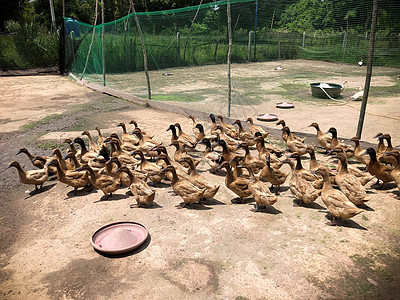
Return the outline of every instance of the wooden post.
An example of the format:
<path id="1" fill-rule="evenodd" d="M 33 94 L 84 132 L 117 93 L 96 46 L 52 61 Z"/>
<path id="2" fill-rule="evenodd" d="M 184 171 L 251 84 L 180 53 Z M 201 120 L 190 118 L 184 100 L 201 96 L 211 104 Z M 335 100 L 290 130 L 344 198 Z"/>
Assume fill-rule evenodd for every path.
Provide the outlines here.
<path id="1" fill-rule="evenodd" d="M 231 60 L 232 44 L 232 40 L 231 21 L 231 10 L 230 1 L 228 0 L 227 2 L 227 6 L 228 36 L 228 49 L 227 60 L 228 70 L 227 74 L 228 78 L 228 117 L 230 117 L 231 103 L 231 92 L 232 88 L 231 83 Z"/>
<path id="2" fill-rule="evenodd" d="M 378 0 L 373 0 L 373 8 L 372 17 L 371 30 L 369 48 L 367 66 L 367 71 L 365 83 L 364 88 L 364 92 L 361 106 L 359 119 L 356 136 L 361 139 L 362 129 L 363 127 L 366 108 L 369 91 L 372 73 L 372 67 L 374 52 L 375 40 L 377 23 L 378 7 Z"/>
<path id="3" fill-rule="evenodd" d="M 95 5 L 95 15 L 93 27 L 92 40 L 90 45 L 89 46 L 88 54 L 87 55 L 85 65 L 81 75 L 80 80 L 82 80 L 87 67 L 88 61 L 91 53 L 91 49 L 94 42 L 96 26 L 97 22 L 98 6 L 98 1 L 96 0 Z"/>
<path id="4" fill-rule="evenodd" d="M 251 62 L 251 52 L 252 38 L 253 32 L 251 31 L 249 31 L 248 40 L 248 61 Z"/>
<path id="5" fill-rule="evenodd" d="M 342 64 L 344 64 L 345 54 L 346 56 L 347 41 L 347 37 L 348 33 L 346 31 L 344 34 L 343 43 L 342 45 L 343 49 Z"/>
<path id="6" fill-rule="evenodd" d="M 49 0 L 50 4 L 51 19 L 52 21 L 52 31 L 55 32 L 57 30 L 55 17 L 54 8 L 53 0 Z"/>
<path id="7" fill-rule="evenodd" d="M 190 37 L 193 26 L 196 18 L 200 9 L 201 5 L 203 1 L 204 0 L 200 0 L 200 2 L 197 9 L 196 13 L 192 21 L 191 26 L 189 29 L 189 32 L 187 37 L 185 41 L 183 57 L 184 63 L 186 63 L 186 50 L 188 41 Z"/>
<path id="8" fill-rule="evenodd" d="M 281 57 L 281 47 L 280 38 L 280 34 L 278 34 L 278 58 L 280 61 Z"/>
<path id="9" fill-rule="evenodd" d="M 303 33 L 302 48 L 304 51 L 305 47 L 305 42 L 306 34 L 304 31 Z"/>
<path id="10" fill-rule="evenodd" d="M 137 16 L 136 13 L 133 2 L 132 0 L 129 0 L 132 11 L 134 15 L 135 20 L 139 34 L 140 38 L 144 61 L 144 68 L 147 81 L 148 91 L 148 99 L 151 100 L 151 93 L 150 80 L 148 71 L 148 67 L 147 54 L 143 36 L 139 21 Z"/>
<path id="11" fill-rule="evenodd" d="M 219 40 L 217 40 L 216 43 L 214 51 L 214 62 L 217 63 L 217 54 L 219 42 Z"/>
<path id="12" fill-rule="evenodd" d="M 180 32 L 177 32 L 177 37 L 176 35 L 177 43 L 177 66 L 180 66 Z"/>
<path id="13" fill-rule="evenodd" d="M 104 40 L 105 36 L 105 30 L 104 23 L 105 25 L 104 7 L 104 0 L 101 0 L 102 12 L 102 36 L 101 34 L 102 42 L 102 55 L 103 73 L 103 86 L 106 86 L 106 67 L 105 62 L 106 64 L 105 57 L 105 44 Z"/>

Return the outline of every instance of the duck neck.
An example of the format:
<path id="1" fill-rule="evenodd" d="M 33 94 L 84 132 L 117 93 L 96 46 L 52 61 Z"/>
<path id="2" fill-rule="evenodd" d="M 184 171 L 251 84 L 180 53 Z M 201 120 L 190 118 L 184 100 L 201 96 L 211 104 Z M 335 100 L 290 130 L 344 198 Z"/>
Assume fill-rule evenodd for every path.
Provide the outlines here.
<path id="1" fill-rule="evenodd" d="M 35 157 L 26 149 L 25 149 L 21 152 L 24 152 L 28 157 L 31 161 L 35 159 Z"/>
<path id="2" fill-rule="evenodd" d="M 54 164 L 57 170 L 57 177 L 60 178 L 64 177 L 65 176 L 65 172 L 64 171 L 61 167 L 58 161 L 56 161 L 55 164 Z"/>
<path id="3" fill-rule="evenodd" d="M 14 165 L 13 166 L 17 169 L 20 180 L 22 181 L 22 179 L 26 179 L 26 175 L 25 171 L 24 171 L 19 163 L 18 163 Z"/>
<path id="4" fill-rule="evenodd" d="M 385 151 L 389 151 L 393 150 L 392 142 L 391 141 L 391 137 L 386 137 L 385 139 L 387 143 L 387 146 Z"/>
<path id="5" fill-rule="evenodd" d="M 229 184 L 234 181 L 234 175 L 230 166 L 227 164 L 226 166 L 225 164 L 226 172 L 226 184 Z"/>
<path id="6" fill-rule="evenodd" d="M 301 170 L 303 169 L 301 161 L 301 157 L 300 156 L 296 156 L 296 163 L 297 161 L 296 166 L 295 170 L 296 169 L 297 170 Z"/>

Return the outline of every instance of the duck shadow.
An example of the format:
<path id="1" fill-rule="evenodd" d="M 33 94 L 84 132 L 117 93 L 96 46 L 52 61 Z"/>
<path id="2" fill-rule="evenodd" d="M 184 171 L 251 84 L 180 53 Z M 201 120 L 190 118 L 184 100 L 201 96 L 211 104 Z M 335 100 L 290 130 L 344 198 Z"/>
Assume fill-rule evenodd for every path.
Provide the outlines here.
<path id="1" fill-rule="evenodd" d="M 75 190 L 77 191 L 72 190 L 67 193 L 67 198 L 64 199 L 66 199 L 71 198 L 88 195 L 89 194 L 97 191 L 97 188 L 93 186 L 89 186 L 91 187 L 85 187 L 81 189 Z"/>
<path id="2" fill-rule="evenodd" d="M 398 197 L 396 198 L 398 199 L 394 198 L 397 200 L 400 200 L 400 191 L 392 191 L 392 194 Z"/>
<path id="3" fill-rule="evenodd" d="M 252 212 L 261 213 L 265 213 L 277 215 L 282 213 L 283 212 L 279 210 L 272 206 L 266 206 L 257 210 L 255 209 L 255 205 L 253 209 L 251 209 Z"/>
<path id="4" fill-rule="evenodd" d="M 130 205 L 131 210 L 132 209 L 135 208 L 152 209 L 162 208 L 163 207 L 155 202 L 151 202 L 153 203 L 146 205 L 144 204 L 140 204 L 140 207 L 137 207 L 137 203 L 136 202 Z"/>
<path id="5" fill-rule="evenodd" d="M 191 203 L 193 204 L 187 204 L 184 208 L 186 208 L 192 210 L 209 210 L 213 209 L 211 207 L 207 207 L 205 206 L 201 203 Z M 182 206 L 184 202 L 183 202 L 176 206 L 178 209 L 183 207 Z"/>
<path id="6" fill-rule="evenodd" d="M 28 193 L 29 196 L 25 197 L 25 199 L 28 199 L 34 196 L 42 193 L 48 191 L 56 185 L 58 183 L 54 183 L 49 185 L 44 186 L 40 189 L 36 189 Z"/>
<path id="7" fill-rule="evenodd" d="M 152 239 L 150 233 L 149 233 L 147 238 L 144 243 L 137 248 L 130 251 L 126 253 L 116 254 L 105 253 L 100 251 L 96 249 L 94 249 L 96 252 L 102 256 L 113 259 L 126 257 L 137 254 L 141 252 L 147 248 L 150 244 Z"/>
<path id="8" fill-rule="evenodd" d="M 114 194 L 111 196 L 107 195 L 103 195 L 100 199 L 93 202 L 94 203 L 109 201 L 116 201 L 125 199 L 129 198 L 129 196 L 125 194 Z"/>
<path id="9" fill-rule="evenodd" d="M 285 192 L 289 190 L 289 186 L 280 186 L 279 191 L 281 192 Z M 276 193 L 278 190 L 278 188 L 276 187 L 275 187 L 271 189 L 270 187 L 270 191 L 273 193 Z"/>
<path id="10" fill-rule="evenodd" d="M 239 197 L 232 199 L 231 202 L 233 204 L 248 204 L 255 201 L 254 198 L 250 197 L 252 198 L 245 198 L 241 200 L 240 199 Z"/>
<path id="11" fill-rule="evenodd" d="M 363 230 L 367 231 L 368 229 L 362 226 L 356 222 L 350 219 L 336 219 L 336 226 L 338 226 Z M 332 221 L 332 217 L 329 213 L 325 215 L 325 218 L 331 221 Z"/>
<path id="12" fill-rule="evenodd" d="M 376 184 L 371 185 L 371 189 L 372 188 L 376 190 L 390 190 L 398 187 L 397 186 L 395 183 L 384 183 L 383 185 L 379 184 L 378 184 L 374 183 Z"/>
<path id="13" fill-rule="evenodd" d="M 303 207 L 305 208 L 318 209 L 321 211 L 324 210 L 325 213 L 326 211 L 325 207 L 324 207 L 319 204 L 315 202 L 307 203 L 301 203 L 296 199 L 294 199 L 293 202 L 294 206 Z"/>
<path id="14" fill-rule="evenodd" d="M 220 201 L 215 199 L 216 198 L 208 198 L 206 199 L 201 201 L 202 204 L 209 205 L 226 205 L 226 203 Z"/>
<path id="15" fill-rule="evenodd" d="M 367 205 L 368 204 L 362 203 L 364 204 L 358 205 L 356 206 L 367 211 L 375 211 L 374 209 Z"/>
<path id="16" fill-rule="evenodd" d="M 152 183 L 154 182 L 149 182 L 148 185 L 155 188 L 166 188 L 170 186 L 170 184 L 162 182 Z"/>

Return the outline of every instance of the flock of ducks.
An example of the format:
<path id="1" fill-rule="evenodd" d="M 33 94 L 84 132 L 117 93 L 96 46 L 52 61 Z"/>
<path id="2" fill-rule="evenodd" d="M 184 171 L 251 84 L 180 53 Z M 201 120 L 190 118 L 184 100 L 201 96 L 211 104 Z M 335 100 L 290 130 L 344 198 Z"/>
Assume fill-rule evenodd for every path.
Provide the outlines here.
<path id="1" fill-rule="evenodd" d="M 201 161 L 206 161 L 211 173 L 225 177 L 225 186 L 239 197 L 237 202 L 242 202 L 246 198 L 252 197 L 256 204 L 256 211 L 276 203 L 281 192 L 280 187 L 287 182 L 296 206 L 314 202 L 320 196 L 332 217 L 331 225 L 335 225 L 337 218 L 348 219 L 362 212 L 364 203 L 370 199 L 364 186 L 375 177 L 379 189 L 387 182 L 395 182 L 400 189 L 400 152 L 393 148 L 390 135 L 380 133 L 375 136 L 379 141 L 377 147 L 363 150 L 357 137 L 353 137 L 354 148 L 337 139 L 337 129 L 331 127 L 325 134 L 316 122 L 309 125 L 317 130 L 318 148 L 305 144 L 305 139 L 294 135 L 284 121 L 280 120 L 276 125 L 282 125 L 282 138 L 288 149 L 282 149 L 266 141 L 268 134 L 263 128 L 254 124 L 252 118 L 248 118 L 249 130 L 245 130 L 240 120 L 236 120 L 232 125 L 224 122 L 223 116 L 210 114 L 211 125 L 208 134 L 203 127 L 193 116 L 189 116 L 193 123 L 193 131 L 189 134 L 184 132 L 179 123 L 171 124 L 166 130 L 171 132 L 171 143 L 167 146 L 145 131 L 133 120 L 128 123 L 134 126 L 132 134 L 128 133 L 126 123 L 117 124 L 122 130 L 120 135 L 113 133 L 107 137 L 102 136 L 100 129 L 96 127 L 98 133 L 97 142 L 93 140 L 89 131 L 81 133 L 88 138 L 88 147 L 81 137 L 63 140 L 70 148 L 64 156 L 58 148 L 53 150 L 51 156 L 34 156 L 25 148 L 21 148 L 17 154 L 24 153 L 37 169 L 25 171 L 17 161 L 10 162 L 9 167 L 17 168 L 20 181 L 25 184 L 35 185 L 35 190 L 40 190 L 50 176 L 56 175 L 59 182 L 74 188 L 74 194 L 79 188 L 88 189 L 95 187 L 103 192 L 106 197 L 110 197 L 122 186 L 128 186 L 136 202 L 131 207 L 147 206 L 153 203 L 159 182 L 169 182 L 174 192 L 184 200 L 178 207 L 179 208 L 216 196 L 221 187 L 197 171 L 197 167 Z M 334 169 L 316 159 L 316 153 L 333 157 L 337 162 Z M 353 158 L 366 167 L 360 168 L 349 163 L 348 158 Z M 305 155 L 310 157 L 309 168 L 303 168 L 302 159 Z M 285 164 L 289 165 L 291 172 L 285 172 L 280 168 Z M 173 155 L 169 155 L 167 147 L 174 151 Z M 198 150 L 201 144 L 203 150 Z"/>

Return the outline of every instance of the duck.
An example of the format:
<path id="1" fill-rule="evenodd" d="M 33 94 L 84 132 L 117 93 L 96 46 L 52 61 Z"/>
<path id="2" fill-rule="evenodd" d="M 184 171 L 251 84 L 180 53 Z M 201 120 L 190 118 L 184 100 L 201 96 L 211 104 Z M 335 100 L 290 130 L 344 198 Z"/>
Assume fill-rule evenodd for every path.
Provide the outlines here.
<path id="1" fill-rule="evenodd" d="M 385 152 L 390 152 L 394 150 L 391 140 L 391 135 L 389 134 L 383 134 L 382 137 L 386 142 L 387 144 L 386 149 L 385 149 L 383 155 L 382 153 L 382 157 L 378 158 L 379 162 L 384 162 L 382 163 L 388 164 L 393 168 L 396 166 L 397 162 L 394 156 L 388 155 L 390 156 L 384 155 Z"/>
<path id="2" fill-rule="evenodd" d="M 216 117 L 220 119 L 220 124 L 222 128 L 224 133 L 230 137 L 237 140 L 239 139 L 239 131 L 232 125 L 226 124 L 223 119 L 223 117 L 222 115 L 218 115 L 218 117 Z"/>
<path id="3" fill-rule="evenodd" d="M 189 178 L 188 177 L 189 182 L 190 182 L 196 186 L 201 190 L 205 189 L 203 196 L 204 199 L 211 198 L 213 198 L 218 191 L 220 186 L 221 185 L 214 185 L 212 184 L 206 179 L 198 173 L 194 165 L 192 158 L 186 158 L 182 159 L 185 160 L 189 165 L 190 169 Z"/>
<path id="4" fill-rule="evenodd" d="M 140 161 L 139 168 L 141 172 L 147 174 L 148 179 L 152 181 L 154 186 L 157 182 L 161 182 L 164 177 L 165 173 L 161 172 L 162 168 L 163 167 L 161 167 L 155 163 L 148 162 L 145 158 L 143 152 L 139 150 L 137 150 L 133 152 L 132 151 L 131 155 L 139 155 L 140 159 Z"/>
<path id="5" fill-rule="evenodd" d="M 195 127 L 199 124 L 201 124 L 197 122 L 194 116 L 190 114 L 188 117 L 190 120 L 191 118 L 192 124 L 192 130 L 194 135 L 197 136 L 199 132 L 198 129 L 198 127 Z"/>
<path id="6" fill-rule="evenodd" d="M 390 171 L 390 175 L 394 180 L 394 181 L 397 185 L 397 186 L 400 191 L 400 152 L 398 151 L 392 150 L 394 151 L 386 152 L 385 151 L 385 156 L 391 156 L 395 158 L 397 162 L 395 167 L 394 169 Z"/>
<path id="7" fill-rule="evenodd" d="M 198 132 L 194 132 L 196 140 L 196 143 L 200 142 L 202 139 L 206 137 L 205 135 L 204 128 L 202 124 L 199 123 L 195 125 L 194 128 L 197 129 Z"/>
<path id="8" fill-rule="evenodd" d="M 234 152 L 232 148 L 229 148 L 226 142 L 226 141 L 221 139 L 220 141 L 219 139 L 218 145 L 222 147 L 222 155 L 224 160 L 229 162 L 233 158 L 236 156 L 240 156 L 238 154 Z"/>
<path id="9" fill-rule="evenodd" d="M 339 152 L 335 155 L 341 162 L 342 166 L 340 170 L 335 177 L 335 181 L 338 186 L 343 193 L 350 201 L 356 205 L 361 205 L 370 200 L 367 196 L 366 190 L 364 186 L 360 182 L 357 177 L 350 173 L 347 168 L 347 158 L 344 152 Z"/>
<path id="10" fill-rule="evenodd" d="M 369 157 L 367 154 L 363 154 L 365 153 L 365 150 L 361 148 L 359 138 L 356 136 L 355 136 L 350 139 L 355 143 L 354 152 L 354 157 L 355 159 L 363 164 L 368 165 L 369 163 Z"/>
<path id="11" fill-rule="evenodd" d="M 128 153 L 124 152 L 121 148 L 117 139 L 113 138 L 107 138 L 105 141 L 111 145 L 111 149 L 110 156 L 113 157 L 117 157 L 123 166 L 135 166 L 139 165 L 139 161 L 133 157 Z"/>
<path id="12" fill-rule="evenodd" d="M 86 135 L 88 137 L 89 143 L 89 151 L 96 152 L 100 151 L 99 150 L 99 145 L 93 141 L 91 135 L 89 131 L 86 130 L 82 132 L 81 135 Z"/>
<path id="13" fill-rule="evenodd" d="M 209 116 L 211 120 L 212 124 L 211 123 L 210 134 L 213 135 L 218 135 L 218 132 L 216 131 L 218 124 L 216 123 L 216 119 L 214 114 L 210 114 Z M 222 129 L 222 127 L 219 128 Z M 222 130 L 221 131 L 222 133 Z"/>
<path id="14" fill-rule="evenodd" d="M 223 156 L 220 153 L 216 152 L 212 149 L 210 140 L 207 138 L 203 138 L 199 143 L 199 144 L 203 144 L 207 147 L 206 148 L 203 154 L 203 159 L 211 168 L 211 173 L 216 173 L 220 165 L 223 160 Z"/>
<path id="15" fill-rule="evenodd" d="M 323 164 L 318 162 L 316 159 L 315 151 L 313 147 L 312 146 L 308 146 L 306 150 L 307 152 L 310 156 L 309 169 L 311 172 L 314 171 L 319 168 L 326 168 L 330 176 L 332 185 L 333 184 L 335 184 L 335 179 L 336 173 L 327 166 Z"/>
<path id="16" fill-rule="evenodd" d="M 81 164 L 88 164 L 89 160 L 94 158 L 98 155 L 97 154 L 96 152 L 88 151 L 86 147 L 85 143 L 83 139 L 79 137 L 78 137 L 74 139 L 73 143 L 79 144 L 81 148 L 80 156 L 80 160 L 79 158 Z"/>
<path id="17" fill-rule="evenodd" d="M 323 148 L 330 151 L 331 147 L 332 138 L 326 135 L 320 128 L 318 123 L 314 122 L 307 127 L 314 127 L 317 131 L 317 138 L 318 142 L 322 148 Z"/>
<path id="18" fill-rule="evenodd" d="M 265 162 L 257 157 L 251 155 L 249 148 L 249 145 L 245 142 L 240 143 L 237 148 L 239 149 L 241 148 L 245 150 L 244 162 L 247 164 L 251 165 L 254 171 L 254 172 L 258 173 L 265 165 Z"/>
<path id="19" fill-rule="evenodd" d="M 191 150 L 195 148 L 196 144 L 193 143 L 189 141 L 183 136 L 182 138 L 177 136 L 175 124 L 174 126 L 172 123 L 168 128 L 167 131 L 169 131 L 170 130 L 172 135 L 171 136 L 171 143 L 175 142 L 173 141 L 179 141 L 182 146 L 184 150 L 184 151 Z"/>
<path id="20" fill-rule="evenodd" d="M 122 166 L 116 170 L 120 175 L 124 174 L 128 175 L 129 180 L 130 184 L 128 186 L 135 199 L 137 204 L 129 206 L 132 208 L 138 208 L 144 205 L 147 206 L 151 205 L 154 201 L 156 192 L 150 188 L 146 182 L 134 176 L 129 168 Z"/>
<path id="21" fill-rule="evenodd" d="M 282 132 L 282 139 L 285 141 L 287 138 L 288 134 L 295 140 L 296 140 L 302 143 L 305 141 L 306 137 L 305 138 L 301 138 L 296 135 L 290 131 L 289 133 L 285 132 Z M 276 124 L 278 127 L 278 125 L 282 125 L 282 130 L 285 127 L 289 127 L 285 124 L 287 123 L 283 120 L 279 120 Z"/>
<path id="22" fill-rule="evenodd" d="M 252 134 L 255 135 L 258 131 L 265 140 L 269 134 L 270 133 L 266 131 L 262 128 L 260 126 L 254 125 L 254 122 L 252 118 L 250 117 L 248 117 L 246 121 L 250 123 L 249 129 Z"/>
<path id="23" fill-rule="evenodd" d="M 392 168 L 391 168 L 384 164 L 378 162 L 375 149 L 371 147 L 366 149 L 365 153 L 369 155 L 370 157 L 370 161 L 368 165 L 367 164 L 367 169 L 369 173 L 377 178 L 377 183 L 376 181 L 377 186 L 379 184 L 379 180 L 382 180 L 382 183 L 379 188 L 382 189 L 383 185 L 386 183 L 394 181 L 394 179 L 391 175 Z"/>
<path id="24" fill-rule="evenodd" d="M 153 150 L 155 148 L 163 144 L 161 143 L 163 142 L 155 142 L 154 140 L 150 139 L 145 139 L 141 132 L 139 128 L 135 128 L 135 129 L 133 132 L 133 134 L 137 135 L 139 139 L 138 146 L 140 147 L 136 150 L 140 150 L 144 153 L 145 153 L 152 158 L 156 157 L 158 154 L 157 152 Z"/>
<path id="25" fill-rule="evenodd" d="M 254 135 L 249 131 L 245 131 L 242 124 L 241 125 L 241 121 L 237 119 L 233 124 L 234 126 L 234 124 L 238 125 L 239 129 L 239 133 L 238 136 L 240 140 L 246 142 L 249 146 L 253 146 L 255 143 L 253 139 Z"/>
<path id="26" fill-rule="evenodd" d="M 355 93 L 355 94 L 351 96 L 351 99 L 354 101 L 361 101 L 363 98 L 364 92 L 362 88 L 363 87 L 359 87 L 357 88 L 359 91 Z"/>
<path id="27" fill-rule="evenodd" d="M 55 155 L 59 163 L 61 168 L 64 170 L 75 170 L 75 164 L 69 160 L 65 160 L 59 148 L 54 148 L 52 152 L 52 156 L 54 156 Z"/>
<path id="28" fill-rule="evenodd" d="M 376 154 L 379 155 L 383 154 L 385 152 L 386 148 L 385 143 L 384 145 L 383 133 L 379 132 L 374 137 L 374 138 L 378 138 L 378 144 L 376 150 Z"/>
<path id="29" fill-rule="evenodd" d="M 99 127 L 97 126 L 96 125 L 95 129 L 98 133 L 97 145 L 100 147 L 104 141 L 105 139 L 105 138 L 101 133 L 101 131 Z"/>
<path id="30" fill-rule="evenodd" d="M 185 153 L 185 152 L 182 148 L 181 144 L 179 141 L 175 141 L 171 143 L 170 146 L 174 146 L 176 149 L 175 153 L 174 154 L 174 158 L 175 162 L 180 162 L 185 168 L 189 168 L 189 166 L 186 162 L 182 161 L 181 160 L 187 157 L 191 157 L 189 154 Z M 197 159 L 193 158 L 195 166 L 197 167 L 197 166 L 201 161 L 201 159 Z"/>
<path id="31" fill-rule="evenodd" d="M 222 140 L 224 140 L 225 141 L 228 148 L 229 149 L 233 152 L 236 148 L 238 144 L 240 144 L 241 141 L 240 140 L 236 140 L 230 137 L 223 132 L 221 125 L 217 125 L 217 127 L 215 131 L 216 134 L 212 136 L 209 137 L 211 138 L 210 140 L 212 143 L 212 147 L 216 147 L 217 146 L 219 141 Z"/>
<path id="32" fill-rule="evenodd" d="M 20 148 L 16 155 L 18 155 L 22 153 L 26 154 L 32 165 L 36 167 L 36 168 L 43 169 L 47 161 L 51 160 L 51 157 L 42 155 L 43 156 L 35 155 L 35 156 L 30 153 L 26 148 Z"/>
<path id="33" fill-rule="evenodd" d="M 284 184 L 289 173 L 286 173 L 278 169 L 271 167 L 270 158 L 270 156 L 266 156 L 266 164 L 261 170 L 259 176 L 262 180 L 265 180 L 271 183 L 271 191 L 274 186 L 277 186 L 276 196 L 280 194 L 280 185 Z"/>
<path id="34" fill-rule="evenodd" d="M 256 212 L 263 208 L 267 206 L 271 206 L 277 202 L 278 198 L 276 195 L 272 194 L 270 190 L 264 182 L 260 181 L 259 177 L 254 174 L 253 167 L 249 164 L 243 162 L 243 166 L 249 171 L 250 177 L 248 184 L 248 188 L 256 203 L 255 208 Z"/>
<path id="35" fill-rule="evenodd" d="M 132 143 L 126 142 L 121 141 L 119 137 L 116 133 L 112 133 L 103 141 L 106 143 L 108 143 L 111 138 L 113 138 L 117 141 L 118 141 L 119 146 L 123 152 L 125 152 L 129 153 L 134 151 L 138 149 L 140 147 L 137 145 L 133 145 Z"/>
<path id="36" fill-rule="evenodd" d="M 182 141 L 187 141 L 185 142 L 183 143 L 186 144 L 187 143 L 192 145 L 193 146 L 189 148 L 195 148 L 197 141 L 195 137 L 185 133 L 181 128 L 181 127 L 180 123 L 175 123 L 174 125 L 177 129 L 178 127 L 178 140 L 184 142 Z"/>
<path id="37" fill-rule="evenodd" d="M 106 162 L 110 159 L 107 148 L 103 145 L 102 145 L 100 150 L 95 158 L 89 160 L 88 165 L 96 172 L 100 172 L 105 168 Z"/>
<path id="38" fill-rule="evenodd" d="M 250 180 L 242 177 L 235 177 L 233 173 L 230 165 L 228 161 L 224 161 L 221 165 L 220 168 L 225 168 L 226 170 L 226 174 L 225 183 L 226 187 L 239 196 L 240 200 L 239 199 L 238 203 L 242 203 L 243 199 L 251 196 L 251 193 L 248 185 Z"/>
<path id="39" fill-rule="evenodd" d="M 183 208 L 187 205 L 191 205 L 193 203 L 199 203 L 200 199 L 204 198 L 204 194 L 206 191 L 206 189 L 200 189 L 193 184 L 187 179 L 180 179 L 177 174 L 174 166 L 170 165 L 161 170 L 165 173 L 171 172 L 173 177 L 171 184 L 173 191 L 179 196 L 183 199 L 184 203 L 177 208 Z"/>
<path id="40" fill-rule="evenodd" d="M 75 157 L 79 160 L 80 160 L 81 154 L 81 150 L 77 150 L 75 147 L 73 140 L 72 140 L 68 138 L 67 138 L 63 140 L 63 143 L 67 143 L 70 148 L 69 152 L 70 150 L 73 154 L 74 152 Z"/>
<path id="41" fill-rule="evenodd" d="M 100 173 L 95 172 L 89 165 L 83 165 L 76 170 L 79 171 L 87 171 L 89 174 L 90 181 L 92 184 L 103 192 L 106 198 L 113 197 L 112 193 L 118 190 L 121 186 L 121 179 L 115 179 L 112 177 L 106 174 Z"/>
<path id="42" fill-rule="evenodd" d="M 88 172 L 85 170 L 64 170 L 61 168 L 57 159 L 54 159 L 46 164 L 49 166 L 53 166 L 56 167 L 57 171 L 57 177 L 58 181 L 74 188 L 74 193 L 75 195 L 78 189 L 79 188 L 83 188 L 89 185 L 90 184 L 90 180 Z M 74 155 L 73 153 L 69 153 L 66 155 Z"/>
<path id="43" fill-rule="evenodd" d="M 357 177 L 361 184 L 364 186 L 370 181 L 374 178 L 374 176 L 370 174 L 359 169 L 358 167 L 347 164 L 347 168 L 349 172 L 350 173 Z M 333 154 L 336 152 L 341 152 L 347 155 L 347 153 L 341 147 L 337 147 L 330 151 L 329 150 L 329 154 Z M 341 168 L 342 168 L 342 164 L 340 160 L 338 160 L 336 168 L 336 172 L 340 172 Z"/>
<path id="44" fill-rule="evenodd" d="M 233 174 L 235 178 L 244 177 L 242 178 L 249 179 L 250 177 L 250 175 L 248 171 L 245 167 L 242 166 L 244 161 L 243 162 L 243 158 L 238 156 L 235 156 L 229 163 L 232 169 Z"/>
<path id="45" fill-rule="evenodd" d="M 41 169 L 24 171 L 24 170 L 21 166 L 18 161 L 13 161 L 11 162 L 10 162 L 7 168 L 15 167 L 17 169 L 20 182 L 25 184 L 34 185 L 35 185 L 35 192 L 37 191 L 41 191 L 42 189 L 43 184 L 47 181 L 49 174 L 48 176 L 48 171 L 46 166 L 45 166 Z"/>
<path id="46" fill-rule="evenodd" d="M 72 151 L 68 151 L 66 155 L 63 157 L 64 161 L 68 161 L 68 162 L 71 167 L 72 168 L 67 170 L 75 170 L 81 166 L 81 165 L 77 159 L 75 155 Z"/>
<path id="47" fill-rule="evenodd" d="M 129 166 L 122 166 L 121 162 L 119 161 L 117 157 L 111 157 L 105 164 L 104 171 L 105 169 L 106 174 L 116 179 L 120 178 L 122 184 L 129 187 L 130 183 L 130 179 L 128 175 L 129 174 L 117 172 L 117 170 L 123 167 L 124 167 L 128 168 L 133 175 L 137 178 L 141 180 L 147 180 L 147 175 L 137 170 L 134 170 L 133 167 Z"/>
<path id="48" fill-rule="evenodd" d="M 295 203 L 294 206 L 300 206 L 305 203 L 311 203 L 315 201 L 318 197 L 321 191 L 312 186 L 311 182 L 307 181 L 306 179 L 302 177 L 296 172 L 294 160 L 288 157 L 283 162 L 290 165 L 291 171 L 291 176 L 289 186 L 289 188 L 292 194 L 298 201 L 298 203 Z"/>
<path id="49" fill-rule="evenodd" d="M 132 135 L 127 132 L 125 123 L 121 122 L 116 126 L 123 128 L 122 129 L 123 131 L 121 136 L 121 140 L 126 143 L 130 143 L 135 146 L 138 145 L 139 141 L 138 137 L 134 135 Z"/>
<path id="50" fill-rule="evenodd" d="M 314 174 L 309 170 L 303 168 L 301 160 L 301 156 L 297 153 L 293 153 L 293 154 L 288 157 L 291 158 L 295 158 L 297 163 L 295 169 L 297 174 L 301 177 L 310 182 L 314 188 L 318 189 L 322 189 L 323 182 L 322 178 L 316 174 Z"/>
<path id="51" fill-rule="evenodd" d="M 323 177 L 324 182 L 323 187 L 321 193 L 321 198 L 323 202 L 326 206 L 329 212 L 332 217 L 332 221 L 326 224 L 333 226 L 337 225 L 336 218 L 349 219 L 363 212 L 364 210 L 359 208 L 348 199 L 345 194 L 339 190 L 333 188 L 330 182 L 328 171 L 323 168 L 318 168 L 315 172 L 319 174 Z"/>
<path id="52" fill-rule="evenodd" d="M 145 139 L 148 138 L 148 139 L 152 139 L 154 136 L 155 135 L 150 135 L 146 132 L 144 131 L 140 128 L 139 127 L 136 121 L 135 120 L 131 120 L 129 123 L 129 124 L 133 124 L 135 126 L 135 130 L 137 127 L 141 132 L 141 133 Z"/>
<path id="53" fill-rule="evenodd" d="M 188 176 L 188 171 L 185 171 L 182 165 L 176 162 L 170 160 L 167 154 L 165 153 L 160 153 L 158 157 L 156 158 L 157 162 L 157 164 L 163 168 L 167 167 L 169 165 L 173 165 L 175 168 L 177 174 L 180 179 L 188 179 L 189 175 Z M 172 181 L 173 176 L 171 172 L 167 172 L 166 175 L 167 179 L 170 181 Z M 161 162 L 163 163 L 158 163 Z"/>
<path id="54" fill-rule="evenodd" d="M 346 152 L 348 158 L 354 157 L 354 148 L 344 143 L 339 141 L 337 137 L 337 131 L 335 127 L 330 127 L 332 128 L 329 128 L 328 132 L 331 133 L 332 137 L 331 144 L 331 150 L 335 148 L 340 147 Z"/>
<path id="55" fill-rule="evenodd" d="M 299 153 L 297 154 L 302 155 L 306 154 L 306 150 L 307 146 L 298 140 L 294 139 L 289 128 L 290 127 L 285 126 L 282 130 L 282 137 L 290 151 L 294 153 Z M 283 136 L 286 136 L 286 139 L 283 138 Z"/>
<path id="56" fill-rule="evenodd" d="M 261 136 L 257 136 L 258 133 L 256 133 L 255 141 L 256 143 L 256 148 L 259 153 L 258 158 L 264 161 L 265 161 L 266 157 L 269 155 L 271 164 L 273 164 L 273 167 L 278 169 L 283 165 L 279 159 L 277 158 L 282 155 L 282 151 L 281 151 L 275 147 L 269 144 L 266 144 L 264 138 Z"/>

